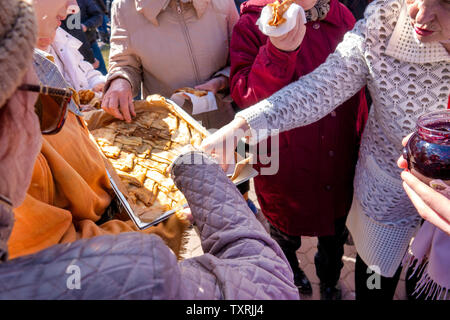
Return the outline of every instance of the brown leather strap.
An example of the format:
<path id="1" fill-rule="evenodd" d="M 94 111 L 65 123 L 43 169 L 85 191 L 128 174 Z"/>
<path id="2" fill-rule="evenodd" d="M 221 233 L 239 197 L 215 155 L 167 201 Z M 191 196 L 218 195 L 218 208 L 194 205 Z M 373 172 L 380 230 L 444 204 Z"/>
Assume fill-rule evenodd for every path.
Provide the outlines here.
<path id="1" fill-rule="evenodd" d="M 0 194 L 0 203 L 8 207 L 12 208 L 13 206 L 11 200 L 5 196 L 4 196 Z"/>

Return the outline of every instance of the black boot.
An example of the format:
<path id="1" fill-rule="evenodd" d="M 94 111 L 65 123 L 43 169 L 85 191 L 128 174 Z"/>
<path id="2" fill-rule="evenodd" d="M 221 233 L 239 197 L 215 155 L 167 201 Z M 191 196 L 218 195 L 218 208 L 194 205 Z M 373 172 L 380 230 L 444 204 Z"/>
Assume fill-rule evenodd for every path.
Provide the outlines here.
<path id="1" fill-rule="evenodd" d="M 321 300 L 341 300 L 342 296 L 341 288 L 338 286 L 328 286 L 324 284 L 321 283 L 320 286 L 320 292 Z"/>
<path id="2" fill-rule="evenodd" d="M 312 294 L 312 287 L 310 282 L 305 274 L 301 268 L 300 268 L 295 272 L 294 277 L 294 283 L 297 287 L 300 293 L 309 295 Z"/>

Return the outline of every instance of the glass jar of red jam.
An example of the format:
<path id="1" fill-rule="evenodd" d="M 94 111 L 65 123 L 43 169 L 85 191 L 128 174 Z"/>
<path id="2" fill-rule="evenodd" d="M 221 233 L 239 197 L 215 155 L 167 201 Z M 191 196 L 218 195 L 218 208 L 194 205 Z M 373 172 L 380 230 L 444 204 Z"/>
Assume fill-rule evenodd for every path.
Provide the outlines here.
<path id="1" fill-rule="evenodd" d="M 410 171 L 414 170 L 427 178 L 433 179 L 450 180 L 450 110 L 445 110 L 425 114 L 419 117 L 417 122 L 416 131 L 409 139 L 406 146 L 403 151 L 403 157 L 408 161 L 408 167 Z"/>

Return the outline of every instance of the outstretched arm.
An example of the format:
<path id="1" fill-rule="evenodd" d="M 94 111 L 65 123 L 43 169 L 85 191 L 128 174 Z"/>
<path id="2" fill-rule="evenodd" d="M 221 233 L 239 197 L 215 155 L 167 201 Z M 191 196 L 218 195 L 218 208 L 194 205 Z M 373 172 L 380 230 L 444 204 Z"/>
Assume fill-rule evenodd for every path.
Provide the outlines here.
<path id="1" fill-rule="evenodd" d="M 277 129 L 281 131 L 285 131 L 312 123 L 320 120 L 359 91 L 366 83 L 369 71 L 364 57 L 365 35 L 365 26 L 366 20 L 359 20 L 354 29 L 346 34 L 342 43 L 338 45 L 336 51 L 328 57 L 326 61 L 314 71 L 285 87 L 266 99 L 249 108 L 238 113 L 236 117 L 244 118 L 250 127 L 255 130 L 268 129 L 267 135 L 270 135 L 270 130 Z M 263 134 L 258 136 L 258 140 L 262 140 L 268 136 Z"/>
<path id="2" fill-rule="evenodd" d="M 270 97 L 236 114 L 234 120 L 203 141 L 201 149 L 216 157 L 218 162 L 226 169 L 228 160 L 234 149 L 229 147 L 231 142 L 234 147 L 240 139 L 246 137 L 251 137 L 250 144 L 266 139 L 269 135 L 275 135 L 282 131 L 286 131 L 313 123 L 321 119 L 357 93 L 367 82 L 369 71 L 364 55 L 365 49 L 365 27 L 366 20 L 360 20 L 352 31 L 348 32 L 334 53 L 330 55 L 324 63 L 313 71 L 278 91 Z"/>
<path id="3" fill-rule="evenodd" d="M 298 299 L 298 291 L 294 285 L 292 272 L 279 246 L 271 238 L 249 208 L 238 190 L 221 169 L 209 156 L 197 151 L 183 155 L 175 161 L 172 172 L 175 183 L 187 199 L 200 234 L 204 255 L 183 261 L 180 266 L 185 289 L 180 290 L 181 298 L 205 298 L 213 292 L 216 298 L 235 299 Z M 192 287 L 192 283 L 196 283 L 200 287 Z"/>

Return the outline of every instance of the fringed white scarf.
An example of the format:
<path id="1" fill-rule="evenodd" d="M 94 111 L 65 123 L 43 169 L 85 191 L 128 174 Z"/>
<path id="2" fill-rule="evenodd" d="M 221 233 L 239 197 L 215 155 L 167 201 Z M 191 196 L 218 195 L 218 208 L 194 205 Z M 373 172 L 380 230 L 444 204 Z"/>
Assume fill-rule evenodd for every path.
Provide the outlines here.
<path id="1" fill-rule="evenodd" d="M 408 252 L 405 257 L 403 264 L 409 267 L 415 264 L 415 268 L 411 274 L 410 278 L 415 275 L 421 275 L 416 285 L 413 295 L 426 297 L 424 299 L 443 300 L 450 299 L 449 288 L 450 290 L 450 236 L 430 223 L 426 221 L 419 230 Z M 445 197 L 450 198 L 450 187 L 445 184 L 442 180 L 437 179 L 430 182 L 431 187 L 444 195 Z"/>

